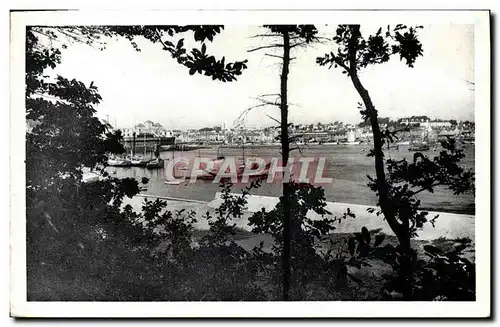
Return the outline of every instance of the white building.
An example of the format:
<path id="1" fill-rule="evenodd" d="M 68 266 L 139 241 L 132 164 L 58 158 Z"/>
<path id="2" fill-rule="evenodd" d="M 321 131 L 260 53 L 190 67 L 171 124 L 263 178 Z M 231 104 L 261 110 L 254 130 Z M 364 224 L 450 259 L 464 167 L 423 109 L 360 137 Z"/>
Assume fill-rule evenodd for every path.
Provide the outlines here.
<path id="1" fill-rule="evenodd" d="M 452 126 L 452 125 L 450 121 L 432 121 L 428 123 L 431 128 L 448 128 Z"/>
<path id="2" fill-rule="evenodd" d="M 139 123 L 132 128 L 127 128 L 122 130 L 125 137 L 131 137 L 135 131 L 136 135 L 145 134 L 151 135 L 155 137 L 170 137 L 174 135 L 171 131 L 167 131 L 161 124 L 150 121 L 152 120 L 148 120 L 143 123 Z"/>

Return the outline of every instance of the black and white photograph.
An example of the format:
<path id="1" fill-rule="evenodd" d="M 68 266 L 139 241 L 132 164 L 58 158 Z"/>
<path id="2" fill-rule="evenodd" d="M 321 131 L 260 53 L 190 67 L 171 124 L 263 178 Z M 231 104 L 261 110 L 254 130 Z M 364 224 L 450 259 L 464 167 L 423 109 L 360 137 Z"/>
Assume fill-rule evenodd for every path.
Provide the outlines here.
<path id="1" fill-rule="evenodd" d="M 149 12 L 11 11 L 10 47 L 11 284 L 11 316 L 19 317 L 486 317 L 490 315 L 490 11 L 239 11 L 155 11 Z"/>

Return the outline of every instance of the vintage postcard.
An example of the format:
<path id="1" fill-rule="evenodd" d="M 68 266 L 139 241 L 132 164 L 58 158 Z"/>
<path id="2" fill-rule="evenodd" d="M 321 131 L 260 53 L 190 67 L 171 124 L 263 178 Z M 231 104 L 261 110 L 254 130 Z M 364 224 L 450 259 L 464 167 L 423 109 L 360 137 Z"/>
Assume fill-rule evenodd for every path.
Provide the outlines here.
<path id="1" fill-rule="evenodd" d="M 11 257 L 11 315 L 15 317 L 485 317 L 491 316 L 490 232 L 490 11 L 180 11 L 74 11 L 14 11 L 10 13 Z"/>

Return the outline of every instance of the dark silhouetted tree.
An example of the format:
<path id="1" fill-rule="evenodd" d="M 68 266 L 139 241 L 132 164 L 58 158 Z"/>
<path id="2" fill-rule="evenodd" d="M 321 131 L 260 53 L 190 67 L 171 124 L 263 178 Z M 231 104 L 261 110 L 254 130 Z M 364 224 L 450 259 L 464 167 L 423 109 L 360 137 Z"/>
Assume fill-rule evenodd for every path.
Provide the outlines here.
<path id="1" fill-rule="evenodd" d="M 291 55 L 292 48 L 303 47 L 312 42 L 317 40 L 317 29 L 312 25 L 267 25 L 263 27 L 270 32 L 257 36 L 269 39 L 270 43 L 250 50 L 248 51 L 255 51 L 267 49 L 282 49 L 282 55 L 265 54 L 266 55 L 279 58 L 281 62 L 280 87 L 280 92 L 277 96 L 279 100 L 272 102 L 262 99 L 264 105 L 274 105 L 280 107 L 280 117 L 279 124 L 280 132 L 279 136 L 281 144 L 281 156 L 282 164 L 286 167 L 289 157 L 290 151 L 294 149 L 289 146 L 293 140 L 289 136 L 289 132 L 288 111 L 289 107 L 288 96 L 288 78 L 290 69 Z M 282 206 L 283 231 L 282 264 L 282 299 L 285 301 L 289 300 L 289 295 L 291 272 L 291 266 L 290 264 L 292 235 L 291 216 L 291 197 L 293 192 L 291 187 L 289 181 L 283 180 L 283 191 L 281 200 Z"/>
<path id="2" fill-rule="evenodd" d="M 93 26 L 47 27 L 33 26 L 26 29 L 26 117 L 29 129 L 26 138 L 26 226 L 28 285 L 28 299 L 36 300 L 51 299 L 58 296 L 58 291 L 43 289 L 48 285 L 61 288 L 68 284 L 74 285 L 70 291 L 60 295 L 62 300 L 74 299 L 91 300 L 116 294 L 116 289 L 106 291 L 106 287 L 118 280 L 117 275 L 124 273 L 123 269 L 133 270 L 133 267 L 144 267 L 147 262 L 154 276 L 154 265 L 149 260 L 149 249 L 142 246 L 157 240 L 150 229 L 145 229 L 141 222 L 151 211 L 155 216 L 161 208 L 160 204 L 150 203 L 139 216 L 122 207 L 124 197 L 132 197 L 139 192 L 138 182 L 130 178 L 119 179 L 109 176 L 104 170 L 109 153 L 123 153 L 124 149 L 120 142 L 122 137 L 119 131 L 112 131 L 96 117 L 96 106 L 101 100 L 96 86 L 58 76 L 54 81 L 45 76 L 46 69 L 55 68 L 61 61 L 61 49 L 67 48 L 67 42 L 81 42 L 103 50 L 110 37 L 126 37 L 139 52 L 134 40 L 136 36 L 141 36 L 154 43 L 158 43 L 169 56 L 188 68 L 190 74 L 199 73 L 224 82 L 234 81 L 246 67 L 244 62 L 225 63 L 225 58 L 219 60 L 206 53 L 206 40 L 211 41 L 222 30 L 222 26 Z M 182 38 L 174 45 L 171 40 L 176 34 L 193 34 L 195 41 L 201 43 L 201 49 L 185 50 Z M 83 183 L 82 178 L 84 168 L 102 169 L 103 180 L 93 183 Z M 175 252 L 180 253 L 187 240 L 179 235 Z M 172 228 L 180 228 L 177 220 L 169 220 Z M 86 286 L 100 288 L 98 294 L 87 289 Z M 94 281 L 83 285 L 81 280 Z M 190 230 L 182 230 L 185 235 Z"/>
<path id="3" fill-rule="evenodd" d="M 336 49 L 322 57 L 317 58 L 317 63 L 322 66 L 339 68 L 348 76 L 363 102 L 360 106 L 362 118 L 370 123 L 373 136 L 373 148 L 368 156 L 374 156 L 376 177 L 370 177 L 369 187 L 377 194 L 380 211 L 399 241 L 398 250 L 402 257 L 397 269 L 400 278 L 396 284 L 398 292 L 402 293 L 405 299 L 409 300 L 413 298 L 412 278 L 416 260 L 415 251 L 411 248 L 410 241 L 417 231 L 426 221 L 427 212 L 419 211 L 420 203 L 416 195 L 424 191 L 432 193 L 435 187 L 445 185 L 452 189 L 457 195 L 473 188 L 473 175 L 471 171 L 466 171 L 458 165 L 463 156 L 463 151 L 456 149 L 453 141 L 443 142 L 443 151 L 432 160 L 419 153 L 415 154 L 412 162 L 389 160 L 385 162 L 383 146 L 385 142 L 393 142 L 397 137 L 395 131 L 381 129 L 377 110 L 368 91 L 361 82 L 359 72 L 366 67 L 387 62 L 392 56 L 398 56 L 408 67 L 413 67 L 417 58 L 424 54 L 417 33 L 421 26 L 411 27 L 399 24 L 394 27 L 388 26 L 384 32 L 382 27 L 374 34 L 363 37 L 360 25 L 339 25 L 333 38 Z"/>

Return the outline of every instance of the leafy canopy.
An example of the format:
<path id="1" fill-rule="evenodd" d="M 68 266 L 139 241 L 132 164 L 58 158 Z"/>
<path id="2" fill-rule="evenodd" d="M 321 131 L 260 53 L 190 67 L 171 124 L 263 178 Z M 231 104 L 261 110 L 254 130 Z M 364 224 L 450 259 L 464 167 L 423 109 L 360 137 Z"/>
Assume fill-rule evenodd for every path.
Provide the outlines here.
<path id="1" fill-rule="evenodd" d="M 317 63 L 322 66 L 337 67 L 339 66 L 344 69 L 343 73 L 351 73 L 367 67 L 369 65 L 378 64 L 387 62 L 394 55 L 399 54 L 400 60 L 404 60 L 409 67 L 413 67 L 417 58 L 423 54 L 423 49 L 418 37 L 417 32 L 422 26 L 409 27 L 398 23 L 393 29 L 388 24 L 384 35 L 382 32 L 382 27 L 378 29 L 377 33 L 366 38 L 362 36 L 360 25 L 339 25 L 336 30 L 336 35 L 332 38 L 338 47 L 336 51 L 317 58 Z"/>

